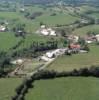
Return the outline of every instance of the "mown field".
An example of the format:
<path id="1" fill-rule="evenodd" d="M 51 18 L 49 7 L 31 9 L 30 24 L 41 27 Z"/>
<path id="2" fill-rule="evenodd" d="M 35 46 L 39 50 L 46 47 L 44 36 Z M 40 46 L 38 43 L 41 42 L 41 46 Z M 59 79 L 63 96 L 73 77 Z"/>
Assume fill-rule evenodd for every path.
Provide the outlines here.
<path id="1" fill-rule="evenodd" d="M 86 26 L 81 28 L 75 29 L 76 30 L 72 33 L 77 35 L 80 36 L 86 36 L 88 32 L 94 32 L 95 34 L 99 34 L 99 25 L 88 25 L 90 26 Z"/>
<path id="2" fill-rule="evenodd" d="M 16 78 L 1 78 L 0 81 L 0 100 L 11 100 L 11 95 L 12 97 L 15 93 L 15 90 L 17 86 L 19 86 L 20 83 L 21 85 L 22 79 Z"/>
<path id="3" fill-rule="evenodd" d="M 91 45 L 90 48 L 90 52 L 89 53 L 75 54 L 71 55 L 73 56 L 69 56 L 65 55 L 61 56 L 55 60 L 52 64 L 47 67 L 48 70 L 55 70 L 60 72 L 61 71 L 70 71 L 74 69 L 79 69 L 85 67 L 90 67 L 92 65 L 99 65 L 99 46 L 93 45 Z"/>
<path id="4" fill-rule="evenodd" d="M 99 90 L 98 86 L 99 84 L 99 79 L 91 77 L 86 78 L 82 77 L 66 77 L 68 78 L 63 78 L 48 80 L 42 80 L 34 82 L 34 88 L 29 90 L 29 91 L 25 98 L 27 100 L 99 100 L 99 96 L 98 95 Z"/>

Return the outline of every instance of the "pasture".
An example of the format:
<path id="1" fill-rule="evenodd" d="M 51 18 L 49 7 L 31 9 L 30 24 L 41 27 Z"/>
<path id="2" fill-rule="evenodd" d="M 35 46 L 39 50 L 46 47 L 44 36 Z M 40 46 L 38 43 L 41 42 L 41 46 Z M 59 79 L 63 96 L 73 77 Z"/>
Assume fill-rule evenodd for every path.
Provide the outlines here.
<path id="1" fill-rule="evenodd" d="M 90 52 L 89 53 L 75 54 L 74 54 L 71 56 L 64 55 L 57 58 L 52 64 L 47 67 L 48 70 L 55 70 L 60 72 L 63 71 L 70 71 L 74 69 L 79 69 L 85 67 L 90 67 L 92 65 L 99 65 L 99 51 L 98 53 L 99 49 L 99 46 L 93 45 L 91 45 L 90 48 Z"/>
<path id="2" fill-rule="evenodd" d="M 99 93 L 98 83 L 99 85 L 99 80 L 96 78 L 90 77 L 86 78 L 82 77 L 69 77 L 65 78 L 59 78 L 48 80 L 41 80 L 34 82 L 33 86 L 34 85 L 33 89 L 32 90 L 31 88 L 25 98 L 27 100 L 99 100 L 98 91 Z"/>
<path id="3" fill-rule="evenodd" d="M 50 15 L 54 13 L 54 11 L 52 8 L 52 10 L 49 8 L 46 9 L 46 11 L 43 7 L 37 6 L 32 6 L 30 7 L 26 7 L 26 11 L 30 12 L 31 14 L 35 12 L 43 12 L 43 15 L 40 16 L 32 20 L 24 17 L 24 14 L 19 12 L 19 8 L 18 7 L 16 12 L 0 12 L 0 19 L 3 20 L 7 20 L 9 22 L 8 27 L 10 30 L 14 27 L 16 27 L 16 26 L 21 24 L 25 24 L 25 30 L 28 34 L 27 36 L 26 34 L 25 43 L 21 46 L 19 48 L 27 47 L 34 41 L 45 41 L 49 39 L 49 37 L 46 37 L 46 38 L 42 36 L 40 36 L 34 33 L 38 30 L 37 29 L 41 28 L 40 27 L 40 22 L 42 22 L 48 26 L 54 26 L 58 24 L 61 25 L 68 24 L 72 23 L 78 19 L 78 17 L 73 17 L 75 16 L 69 15 L 68 11 L 67 13 L 61 12 L 61 13 L 58 11 L 55 12 L 56 14 L 56 16 L 52 16 Z M 13 32 L 9 33 L 10 32 L 6 33 L 7 32 L 1 33 L 0 31 L 0 49 L 3 50 L 7 50 L 11 47 L 15 45 L 17 42 L 18 41 L 21 39 L 14 37 L 14 33 Z M 2 44 L 3 42 L 3 46 Z"/>
<path id="4" fill-rule="evenodd" d="M 73 34 L 75 34 L 79 36 L 86 36 L 88 32 L 94 32 L 95 34 L 99 34 L 99 25 L 88 25 L 90 26 L 86 26 L 81 28 L 75 29 L 75 31 L 73 31 Z"/>
<path id="5" fill-rule="evenodd" d="M 20 42 L 21 38 L 16 38 L 14 35 L 14 33 L 6 32 L 1 32 L 0 35 L 0 51 L 7 51 L 18 43 L 19 40 Z"/>
<path id="6" fill-rule="evenodd" d="M 12 97 L 15 93 L 15 90 L 17 86 L 19 86 L 20 83 L 21 85 L 22 79 L 16 78 L 1 78 L 0 81 L 0 100 L 11 100 L 11 95 Z"/>

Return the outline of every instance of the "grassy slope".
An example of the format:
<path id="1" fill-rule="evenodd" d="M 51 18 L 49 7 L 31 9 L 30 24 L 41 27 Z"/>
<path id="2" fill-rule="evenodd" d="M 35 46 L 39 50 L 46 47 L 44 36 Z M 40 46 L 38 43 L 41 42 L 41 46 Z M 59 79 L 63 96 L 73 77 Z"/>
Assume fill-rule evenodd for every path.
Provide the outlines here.
<path id="1" fill-rule="evenodd" d="M 87 32 L 94 32 L 98 34 L 99 34 L 99 25 L 88 25 L 90 26 L 83 27 L 75 30 L 73 33 L 80 36 L 85 36 Z"/>
<path id="2" fill-rule="evenodd" d="M 0 79 L 0 100 L 11 100 L 11 96 L 13 96 L 15 92 L 14 92 L 16 87 L 19 86 L 20 82 L 21 84 L 21 79 L 15 78 L 11 79 L 10 77 L 9 79 L 5 78 L 6 79 Z"/>
<path id="3" fill-rule="evenodd" d="M 65 71 L 63 70 L 68 71 L 75 69 L 74 68 L 78 69 L 84 67 L 90 67 L 92 65 L 99 65 L 99 59 L 98 61 L 99 57 L 99 54 L 98 49 L 99 51 L 99 46 L 93 46 L 95 45 L 91 46 L 91 51 L 88 53 L 83 54 L 79 54 L 73 55 L 69 57 L 70 56 L 65 56 L 65 55 L 60 57 L 55 60 L 55 62 L 53 62 L 50 66 L 49 65 L 47 69 L 52 70 L 53 69 L 59 71 Z"/>
<path id="4" fill-rule="evenodd" d="M 9 28 L 12 28 L 13 26 L 17 26 L 15 25 L 22 23 L 20 24 L 24 23 L 23 24 L 25 23 L 26 25 L 25 30 L 29 33 L 33 33 L 29 35 L 28 35 L 25 40 L 25 48 L 28 44 L 32 44 L 30 43 L 35 40 L 36 41 L 44 41 L 48 39 L 49 38 L 45 39 L 45 37 L 41 37 L 37 35 L 35 35 L 35 31 L 40 27 L 39 24 L 41 22 L 43 22 L 47 24 L 48 25 L 53 26 L 57 24 L 67 24 L 72 22 L 76 20 L 77 18 L 67 14 L 62 14 L 64 13 L 60 14 L 57 10 L 56 14 L 57 13 L 59 14 L 55 16 L 50 16 L 50 14 L 51 14 L 55 11 L 50 11 L 50 8 L 49 8 L 45 10 L 44 9 L 37 6 L 34 6 L 26 9 L 30 10 L 28 11 L 32 13 L 32 12 L 41 11 L 43 12 L 43 15 L 39 17 L 34 20 L 27 19 L 21 14 L 17 11 L 18 12 L 0 12 L 0 18 L 2 19 L 6 19 L 12 22 L 9 23 Z M 0 45 L 1 49 L 5 49 L 5 50 L 9 47 L 11 47 L 16 44 L 18 40 L 20 40 L 11 35 L 6 33 L 0 33 L 0 37 L 1 35 L 4 39 L 2 39 L 0 38 L 1 39 L 0 41 Z M 3 43 L 5 45 L 2 45 L 2 41 Z M 15 21 L 12 21 L 13 20 Z"/>
<path id="5" fill-rule="evenodd" d="M 82 14 L 88 11 L 95 11 L 99 10 L 95 7 L 86 5 L 81 6 L 79 7 L 80 11 L 81 14 L 82 12 Z"/>
<path id="6" fill-rule="evenodd" d="M 99 13 L 91 13 L 93 14 L 89 14 L 89 16 L 92 16 L 94 18 L 99 19 Z"/>
<path id="7" fill-rule="evenodd" d="M 99 85 L 99 80 L 95 78 L 90 77 L 88 78 L 81 77 L 77 78 L 68 77 L 69 78 L 62 78 L 51 80 L 44 80 L 36 81 L 34 84 L 34 88 L 29 91 L 29 92 L 26 96 L 26 100 L 99 100 L 98 91 L 99 93 L 98 83 Z"/>
<path id="8" fill-rule="evenodd" d="M 6 50 L 6 51 L 10 48 L 17 44 L 18 42 L 18 40 L 19 42 L 21 38 L 16 38 L 13 33 L 5 32 L 1 32 L 0 35 L 0 50 Z"/>

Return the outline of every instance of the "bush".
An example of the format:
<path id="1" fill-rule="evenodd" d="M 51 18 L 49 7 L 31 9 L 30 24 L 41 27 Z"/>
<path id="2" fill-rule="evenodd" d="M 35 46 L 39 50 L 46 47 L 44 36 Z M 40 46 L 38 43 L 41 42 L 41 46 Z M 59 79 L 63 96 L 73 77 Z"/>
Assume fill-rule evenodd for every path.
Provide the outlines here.
<path id="1" fill-rule="evenodd" d="M 21 84 L 20 86 L 16 88 L 16 93 L 19 94 L 20 94 L 22 89 L 24 88 L 24 84 Z"/>

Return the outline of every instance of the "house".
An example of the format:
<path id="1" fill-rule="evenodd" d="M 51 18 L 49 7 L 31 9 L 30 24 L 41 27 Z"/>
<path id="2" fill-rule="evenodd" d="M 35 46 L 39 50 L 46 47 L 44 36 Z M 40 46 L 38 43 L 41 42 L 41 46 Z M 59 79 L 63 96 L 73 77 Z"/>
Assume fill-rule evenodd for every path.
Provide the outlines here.
<path id="1" fill-rule="evenodd" d="M 73 49 L 72 50 L 74 49 L 79 50 L 81 49 L 81 46 L 78 44 L 74 44 L 72 42 L 69 46 L 69 49 Z"/>
<path id="2" fill-rule="evenodd" d="M 41 29 L 45 29 L 46 27 L 46 25 L 41 25 L 41 27 L 40 25 Z"/>
<path id="3" fill-rule="evenodd" d="M 46 36 L 50 35 L 48 36 L 56 36 L 56 31 L 51 28 L 47 27 L 45 26 L 47 25 L 41 25 L 39 31 L 38 29 L 36 33 L 41 34 Z"/>
<path id="4" fill-rule="evenodd" d="M 92 36 L 87 36 L 84 38 L 86 43 L 90 44 L 91 43 L 92 43 L 97 40 L 97 37 L 99 36 L 90 35 Z"/>
<path id="5" fill-rule="evenodd" d="M 51 51 L 45 53 L 47 54 L 44 54 L 44 55 L 40 57 L 40 59 L 46 62 L 50 61 L 54 59 L 60 55 L 61 55 L 66 52 L 65 51 L 65 50 L 67 49 L 58 49 Z"/>
<path id="6" fill-rule="evenodd" d="M 47 36 L 45 35 L 49 35 L 49 31 L 46 29 L 42 29 L 41 32 L 41 34 Z"/>
<path id="7" fill-rule="evenodd" d="M 45 56 L 41 56 L 41 58 L 40 59 L 46 62 L 50 61 L 50 58 L 49 58 Z"/>
<path id="8" fill-rule="evenodd" d="M 23 12 L 25 11 L 25 8 L 20 8 L 20 11 Z"/>
<path id="9" fill-rule="evenodd" d="M 96 35 L 95 36 L 96 39 L 99 43 L 99 34 L 98 34 Z"/>
<path id="10" fill-rule="evenodd" d="M 90 40 L 86 40 L 85 42 L 89 44 L 94 42 Z"/>
<path id="11" fill-rule="evenodd" d="M 23 63 L 24 61 L 21 59 L 16 59 L 18 60 L 11 61 L 11 64 L 15 64 L 14 65 L 18 64 L 19 65 Z"/>
<path id="12" fill-rule="evenodd" d="M 2 32 L 6 31 L 6 27 L 2 25 L 0 25 L 0 32 Z"/>
<path id="13" fill-rule="evenodd" d="M 47 56 L 45 57 L 52 58 L 55 56 L 53 52 L 48 52 L 45 54 Z"/>
<path id="14" fill-rule="evenodd" d="M 83 24 L 88 24 L 89 22 L 89 21 L 85 19 L 81 19 L 80 23 L 81 22 Z"/>
<path id="15" fill-rule="evenodd" d="M 51 36 L 56 36 L 56 32 L 53 30 L 51 30 L 50 33 Z"/>
<path id="16" fill-rule="evenodd" d="M 74 43 L 77 43 L 79 39 L 79 36 L 73 35 L 69 35 L 68 37 L 68 41 L 69 40 Z"/>

